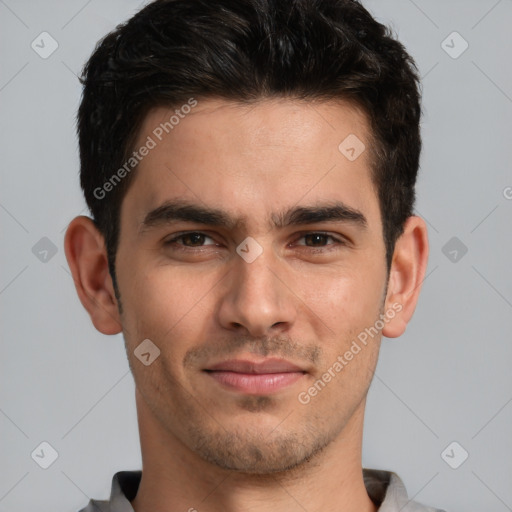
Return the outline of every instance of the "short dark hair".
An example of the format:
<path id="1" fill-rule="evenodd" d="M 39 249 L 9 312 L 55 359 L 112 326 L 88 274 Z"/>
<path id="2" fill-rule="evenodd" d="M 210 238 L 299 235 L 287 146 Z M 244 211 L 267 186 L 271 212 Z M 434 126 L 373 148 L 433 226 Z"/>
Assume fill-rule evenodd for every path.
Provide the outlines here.
<path id="1" fill-rule="evenodd" d="M 415 187 L 421 149 L 420 122 L 420 81 L 416 65 L 401 43 L 356 0 L 155 0 L 99 41 L 82 74 L 83 92 L 77 118 L 81 168 L 80 173 L 81 185 L 95 224 L 105 238 L 110 272 L 118 294 L 115 276 L 115 260 L 119 239 L 121 202 L 134 178 L 136 168 L 115 186 L 104 200 L 97 192 L 129 158 L 142 123 L 150 108 L 158 106 L 178 107 L 193 97 L 197 99 L 215 98 L 247 103 L 277 97 L 308 100 L 347 100 L 365 112 L 371 129 L 369 150 L 372 180 L 378 192 L 388 272 L 397 238 L 402 234 L 406 219 L 413 214 Z"/>

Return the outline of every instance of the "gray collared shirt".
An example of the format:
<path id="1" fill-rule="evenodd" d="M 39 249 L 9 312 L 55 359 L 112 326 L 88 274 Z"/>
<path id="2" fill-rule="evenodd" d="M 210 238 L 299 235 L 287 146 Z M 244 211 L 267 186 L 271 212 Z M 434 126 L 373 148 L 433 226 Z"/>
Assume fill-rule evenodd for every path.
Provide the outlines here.
<path id="1" fill-rule="evenodd" d="M 363 468 L 364 483 L 369 496 L 378 507 L 378 512 L 446 512 L 442 510 L 430 507 L 409 500 L 404 484 L 396 473 L 388 471 Z M 91 499 L 88 505 L 78 512 L 134 512 L 130 502 L 134 499 L 137 493 L 142 474 L 141 470 L 136 471 L 120 471 L 113 476 L 110 500 L 99 500 Z"/>

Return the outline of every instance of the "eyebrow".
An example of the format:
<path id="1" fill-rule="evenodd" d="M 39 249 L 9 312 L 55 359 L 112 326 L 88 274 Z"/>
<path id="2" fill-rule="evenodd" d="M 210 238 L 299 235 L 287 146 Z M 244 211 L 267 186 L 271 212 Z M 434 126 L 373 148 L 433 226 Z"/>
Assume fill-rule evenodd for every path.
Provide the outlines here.
<path id="1" fill-rule="evenodd" d="M 233 230 L 245 226 L 248 220 L 246 216 L 235 218 L 225 211 L 220 209 L 204 206 L 180 199 L 167 200 L 161 205 L 146 214 L 140 226 L 139 234 L 149 229 L 179 221 L 201 224 L 228 230 Z M 275 212 L 270 215 L 269 227 L 280 229 L 286 227 L 325 222 L 344 222 L 353 224 L 362 229 L 367 229 L 368 221 L 362 212 L 347 205 L 340 201 L 333 201 L 326 203 L 304 206 L 297 206 L 281 212 Z"/>

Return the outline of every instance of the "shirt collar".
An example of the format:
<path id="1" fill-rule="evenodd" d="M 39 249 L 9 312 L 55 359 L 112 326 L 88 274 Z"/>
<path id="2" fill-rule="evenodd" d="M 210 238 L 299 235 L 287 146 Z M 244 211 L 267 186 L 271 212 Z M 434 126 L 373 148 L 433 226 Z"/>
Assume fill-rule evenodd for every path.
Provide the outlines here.
<path id="1" fill-rule="evenodd" d="M 404 484 L 397 474 L 389 471 L 363 468 L 363 477 L 365 486 L 369 496 L 378 507 L 379 512 L 434 512 L 437 510 L 409 500 Z M 112 481 L 111 494 L 109 502 L 93 500 L 90 501 L 89 506 L 79 512 L 134 512 L 131 502 L 136 496 L 141 479 L 142 470 L 135 471 L 120 471 L 114 475 Z"/>

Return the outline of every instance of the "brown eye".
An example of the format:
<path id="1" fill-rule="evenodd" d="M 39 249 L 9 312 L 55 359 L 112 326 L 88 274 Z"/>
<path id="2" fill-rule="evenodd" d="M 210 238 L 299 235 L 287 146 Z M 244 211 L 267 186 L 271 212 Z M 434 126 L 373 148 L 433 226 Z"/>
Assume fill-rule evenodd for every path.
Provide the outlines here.
<path id="1" fill-rule="evenodd" d="M 307 242 L 304 244 L 297 244 L 304 246 L 314 248 L 318 248 L 327 247 L 344 244 L 344 241 L 329 234 L 320 232 L 318 233 L 307 233 L 302 235 L 300 239 L 303 239 Z M 334 240 L 335 243 L 328 243 L 329 239 Z"/>
<path id="2" fill-rule="evenodd" d="M 183 233 L 170 239 L 165 241 L 165 245 L 176 245 L 193 248 L 196 247 L 202 247 L 206 239 L 212 240 L 212 238 L 203 233 L 199 232 L 190 232 L 186 233 Z M 214 244 L 206 244 L 209 245 L 216 245 Z"/>
<path id="3" fill-rule="evenodd" d="M 309 241 L 316 247 L 319 245 L 325 245 L 325 244 L 329 238 L 333 238 L 328 235 L 327 235 L 320 233 L 317 233 L 313 234 L 309 234 L 304 236 L 305 241 Z M 308 245 L 308 243 L 305 244 Z"/>

